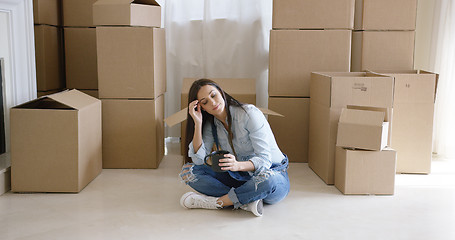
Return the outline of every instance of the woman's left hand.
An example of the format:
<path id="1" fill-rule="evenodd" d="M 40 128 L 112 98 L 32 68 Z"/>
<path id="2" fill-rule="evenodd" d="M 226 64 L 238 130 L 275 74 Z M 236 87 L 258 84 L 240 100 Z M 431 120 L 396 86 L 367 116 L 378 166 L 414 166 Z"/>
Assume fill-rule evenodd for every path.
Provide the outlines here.
<path id="1" fill-rule="evenodd" d="M 252 171 L 254 170 L 254 166 L 252 162 L 250 161 L 241 162 L 237 161 L 235 156 L 231 154 L 225 154 L 224 157 L 226 158 L 218 160 L 220 161 L 219 165 L 221 166 L 221 170 L 230 171 Z"/>

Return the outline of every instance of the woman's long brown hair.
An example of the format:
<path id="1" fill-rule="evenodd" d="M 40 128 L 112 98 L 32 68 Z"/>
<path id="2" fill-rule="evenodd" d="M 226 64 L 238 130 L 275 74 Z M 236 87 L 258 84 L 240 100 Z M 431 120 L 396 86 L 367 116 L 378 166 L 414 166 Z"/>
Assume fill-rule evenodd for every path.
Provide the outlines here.
<path id="1" fill-rule="evenodd" d="M 228 128 L 228 132 L 231 138 L 233 137 L 231 129 L 232 123 L 232 119 L 229 107 L 232 106 L 241 107 L 243 110 L 243 104 L 235 99 L 227 93 L 223 91 L 219 85 L 215 82 L 209 79 L 201 79 L 194 81 L 189 91 L 188 98 L 188 104 L 197 99 L 197 94 L 203 86 L 210 85 L 216 88 L 221 94 L 225 102 L 225 108 L 227 112 Z M 185 163 L 192 162 L 191 158 L 188 155 L 189 145 L 193 139 L 194 131 L 194 121 L 190 114 L 188 108 L 187 115 L 186 137 L 185 142 Z M 210 114 L 205 111 L 202 111 L 202 118 L 203 120 L 202 125 L 202 129 L 204 129 L 205 124 L 212 124 L 214 120 L 214 116 Z"/>

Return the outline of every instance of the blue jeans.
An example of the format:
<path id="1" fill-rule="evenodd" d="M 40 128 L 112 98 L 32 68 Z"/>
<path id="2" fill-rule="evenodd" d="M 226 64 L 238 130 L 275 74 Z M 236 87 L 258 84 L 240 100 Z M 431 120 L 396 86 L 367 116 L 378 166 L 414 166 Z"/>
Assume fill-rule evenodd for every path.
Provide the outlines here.
<path id="1" fill-rule="evenodd" d="M 267 204 L 274 204 L 284 199 L 289 192 L 290 186 L 287 170 L 288 166 L 288 159 L 286 158 L 279 164 L 273 164 L 271 168 L 251 175 L 246 172 L 215 172 L 209 167 L 205 165 L 196 165 L 192 163 L 188 163 L 183 166 L 180 176 L 184 182 L 195 190 L 201 193 L 209 196 L 220 197 L 228 194 L 229 198 L 234 204 L 234 209 L 246 204 L 261 199 Z"/>

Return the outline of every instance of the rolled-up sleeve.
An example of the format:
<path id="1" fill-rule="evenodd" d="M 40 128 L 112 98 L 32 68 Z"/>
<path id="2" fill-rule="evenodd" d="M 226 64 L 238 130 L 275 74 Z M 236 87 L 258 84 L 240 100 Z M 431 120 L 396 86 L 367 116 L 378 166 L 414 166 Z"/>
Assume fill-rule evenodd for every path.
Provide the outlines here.
<path id="1" fill-rule="evenodd" d="M 204 164 L 204 157 L 210 153 L 211 151 L 211 146 L 213 146 L 214 141 L 211 128 L 210 123 L 206 123 L 204 126 L 203 133 L 203 137 L 202 135 L 203 141 L 201 146 L 196 153 L 194 150 L 193 144 L 192 140 L 189 145 L 188 156 L 192 158 L 193 163 L 197 165 L 201 165 Z"/>
<path id="2" fill-rule="evenodd" d="M 246 127 L 254 150 L 254 156 L 249 159 L 253 164 L 255 168 L 255 172 L 260 172 L 271 167 L 272 163 L 271 157 L 272 157 L 270 144 L 269 139 L 273 136 L 269 125 L 265 117 L 262 112 L 258 109 L 254 107 L 254 108 L 249 109 L 248 113 L 249 117 Z"/>

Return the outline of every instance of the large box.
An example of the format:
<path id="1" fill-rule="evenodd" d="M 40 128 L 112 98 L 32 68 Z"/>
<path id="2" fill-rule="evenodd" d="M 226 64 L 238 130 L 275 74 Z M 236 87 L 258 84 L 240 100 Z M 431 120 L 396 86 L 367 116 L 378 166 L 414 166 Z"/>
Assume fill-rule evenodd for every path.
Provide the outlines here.
<path id="1" fill-rule="evenodd" d="M 62 20 L 61 7 L 61 0 L 33 0 L 33 10 L 34 24 L 43 24 L 57 26 L 61 26 L 62 23 L 61 18 Z"/>
<path id="2" fill-rule="evenodd" d="M 101 172 L 102 164 L 101 101 L 76 90 L 71 90 L 42 97 L 15 107 L 11 109 L 11 147 L 12 181 L 12 191 L 17 192 L 79 192 Z"/>
<path id="3" fill-rule="evenodd" d="M 256 84 L 255 79 L 246 79 L 240 78 L 236 79 L 222 78 L 214 78 L 210 80 L 214 80 L 222 89 L 237 100 L 243 103 L 256 104 Z M 183 80 L 181 92 L 181 109 L 188 107 L 188 94 L 191 86 L 193 82 L 197 80 L 196 78 L 184 78 Z M 186 156 L 187 148 L 189 146 L 185 146 L 186 132 L 186 120 L 181 123 L 181 154 Z"/>
<path id="4" fill-rule="evenodd" d="M 415 35 L 415 31 L 354 31 L 352 39 L 352 56 L 351 71 L 354 72 L 374 69 L 389 70 L 413 70 L 414 62 L 414 55 Z"/>
<path id="5" fill-rule="evenodd" d="M 284 115 L 286 117 L 270 116 L 269 115 L 268 120 L 280 150 L 288 156 L 290 162 L 308 162 L 308 151 L 309 129 L 309 118 L 310 98 L 291 98 L 269 97 L 268 104 L 269 109 Z"/>
<path id="6" fill-rule="evenodd" d="M 335 175 L 335 187 L 345 194 L 366 194 L 389 195 L 394 195 L 396 158 L 396 151 L 390 148 L 387 148 L 381 151 L 352 150 L 337 147 L 336 152 Z"/>
<path id="7" fill-rule="evenodd" d="M 275 29 L 353 29 L 354 23 L 354 10 L 355 0 L 277 0 L 273 0 L 272 28 Z"/>
<path id="8" fill-rule="evenodd" d="M 94 27 L 93 20 L 93 4 L 98 0 L 62 0 L 62 4 L 63 24 L 64 26 L 81 27 Z"/>
<path id="9" fill-rule="evenodd" d="M 354 28 L 357 30 L 415 30 L 416 26 L 417 4 L 417 0 L 356 0 L 355 13 L 355 24 Z"/>
<path id="10" fill-rule="evenodd" d="M 161 28 L 137 27 L 96 27 L 96 34 L 97 41 L 99 94 L 100 98 L 155 98 L 163 94 L 166 89 L 166 63 L 165 40 L 165 30 Z"/>
<path id="11" fill-rule="evenodd" d="M 374 150 L 379 151 L 385 148 L 387 145 L 389 130 L 389 120 L 387 114 L 387 109 L 378 109 L 378 111 L 377 111 L 343 108 L 341 112 L 338 125 L 336 146 L 367 150 Z"/>
<path id="12" fill-rule="evenodd" d="M 97 58 L 96 31 L 95 28 L 64 28 L 65 48 L 66 79 L 66 88 L 89 89 L 93 90 L 98 89 Z"/>
<path id="13" fill-rule="evenodd" d="M 392 73 L 382 73 L 385 75 L 391 76 L 395 78 L 394 100 L 393 129 L 391 136 L 392 140 L 392 146 L 397 152 L 397 167 L 396 169 L 398 173 L 422 173 L 427 174 L 431 172 L 434 108 L 434 104 L 436 93 L 438 74 L 422 71 L 396 71 Z"/>
<path id="14" fill-rule="evenodd" d="M 335 149 L 337 134 L 337 128 L 341 109 L 349 105 L 373 107 L 386 108 L 391 112 L 393 101 L 393 78 L 379 74 L 360 72 L 354 72 L 350 73 L 312 73 L 311 84 L 310 118 L 309 137 L 309 167 L 323 179 L 328 184 L 334 184 L 334 171 Z"/>
<path id="15" fill-rule="evenodd" d="M 119 1 L 105 0 L 98 0 L 93 5 L 93 24 L 98 26 L 103 25 L 110 25 L 136 26 L 161 27 L 161 6 L 154 0 L 123 0 Z"/>
<path id="16" fill-rule="evenodd" d="M 141 169 L 158 168 L 164 154 L 164 94 L 155 99 L 134 100 L 124 99 L 102 99 L 103 113 L 103 168 L 128 168 Z"/>
<path id="17" fill-rule="evenodd" d="M 65 81 L 63 65 L 64 64 L 63 53 L 63 47 L 62 30 L 61 28 L 45 25 L 34 25 L 35 41 L 36 72 L 37 90 L 40 91 L 46 91 L 65 88 Z"/>
<path id="18" fill-rule="evenodd" d="M 297 97 L 310 97 L 310 84 L 311 72 L 320 71 L 344 72 L 349 72 L 350 67 L 351 41 L 351 30 L 271 30 L 270 43 L 269 82 L 269 96 L 278 97 L 286 96 Z"/>

